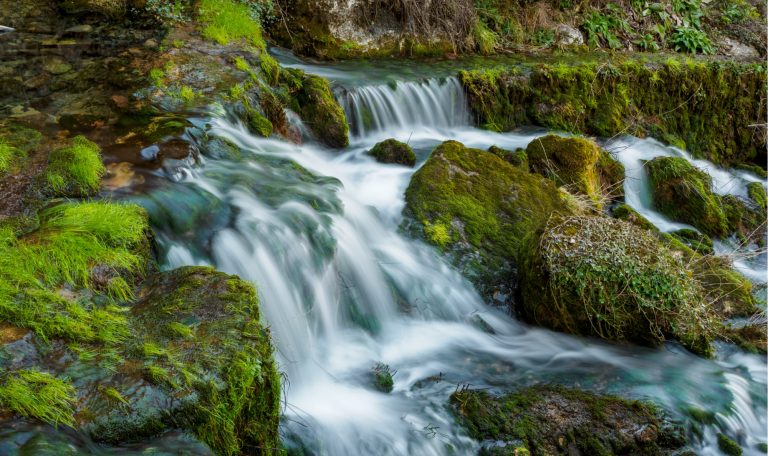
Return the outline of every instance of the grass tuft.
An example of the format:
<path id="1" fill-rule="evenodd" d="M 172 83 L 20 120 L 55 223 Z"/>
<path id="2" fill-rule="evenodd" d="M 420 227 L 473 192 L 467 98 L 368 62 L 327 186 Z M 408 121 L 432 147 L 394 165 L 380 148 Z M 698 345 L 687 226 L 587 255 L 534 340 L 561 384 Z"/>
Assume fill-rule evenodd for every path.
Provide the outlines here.
<path id="1" fill-rule="evenodd" d="M 56 194 L 64 196 L 84 196 L 94 193 L 99 190 L 101 178 L 106 171 L 101 159 L 99 147 L 94 143 L 82 136 L 76 136 L 70 146 L 54 150 L 50 155 L 48 167 L 45 173 L 45 178 L 51 188 Z"/>
<path id="2" fill-rule="evenodd" d="M 0 405 L 28 418 L 34 418 L 55 426 L 62 424 L 70 426 L 74 425 L 73 408 L 75 401 L 75 389 L 66 381 L 54 377 L 50 374 L 33 370 L 21 370 L 9 375 L 4 385 L 0 386 Z"/>
<path id="3" fill-rule="evenodd" d="M 260 49 L 265 49 L 266 45 L 263 38 L 260 24 L 252 17 L 251 12 L 247 5 L 233 0 L 201 0 L 199 7 L 199 20 L 203 25 L 202 33 L 204 37 L 225 46 L 231 42 L 243 39 Z"/>

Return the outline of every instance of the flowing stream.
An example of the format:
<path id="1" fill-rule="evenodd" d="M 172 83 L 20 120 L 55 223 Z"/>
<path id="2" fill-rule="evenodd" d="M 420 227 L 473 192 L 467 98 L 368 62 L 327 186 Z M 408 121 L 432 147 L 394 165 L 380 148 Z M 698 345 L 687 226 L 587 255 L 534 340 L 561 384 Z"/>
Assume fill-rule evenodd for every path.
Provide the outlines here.
<path id="1" fill-rule="evenodd" d="M 377 163 L 364 153 L 377 142 L 390 136 L 412 144 L 421 165 L 435 145 L 450 138 L 474 147 L 522 148 L 545 131 L 536 130 L 499 134 L 474 128 L 460 85 L 455 78 L 383 84 L 361 81 L 336 91 L 352 125 L 352 145 L 341 151 L 328 150 L 309 137 L 302 145 L 250 135 L 244 126 L 225 117 L 199 120 L 187 133 L 202 153 L 198 165 L 183 163 L 165 173 L 164 183 L 135 198 L 149 210 L 168 269 L 188 264 L 209 264 L 257 283 L 265 322 L 271 327 L 280 367 L 286 374 L 282 436 L 288 447 L 303 447 L 307 454 L 342 455 L 413 455 L 476 454 L 480 445 L 455 423 L 447 405 L 449 395 L 461 384 L 500 392 L 540 382 L 554 382 L 655 401 L 677 418 L 686 421 L 686 410 L 693 406 L 717 413 L 715 423 L 689 433 L 697 454 L 717 455 L 716 434 L 725 431 L 739 440 L 748 455 L 761 454 L 755 445 L 766 441 L 766 359 L 723 345 L 716 360 L 698 358 L 673 343 L 656 350 L 630 346 L 617 346 L 528 326 L 484 304 L 471 285 L 447 264 L 436 250 L 399 232 L 405 190 L 414 169 Z M 606 145 L 627 166 L 626 201 L 665 231 L 679 227 L 651 209 L 641 160 L 660 155 L 687 155 L 652 140 L 621 138 Z M 707 165 L 721 192 L 743 194 L 746 182 L 757 179 L 744 173 L 730 173 Z M 395 370 L 393 393 L 380 393 L 372 385 L 371 368 L 380 361 Z M 756 279 L 765 271 L 765 257 L 742 265 Z M 201 141 L 201 132 L 236 143 L 243 153 L 230 153 L 222 141 Z"/>

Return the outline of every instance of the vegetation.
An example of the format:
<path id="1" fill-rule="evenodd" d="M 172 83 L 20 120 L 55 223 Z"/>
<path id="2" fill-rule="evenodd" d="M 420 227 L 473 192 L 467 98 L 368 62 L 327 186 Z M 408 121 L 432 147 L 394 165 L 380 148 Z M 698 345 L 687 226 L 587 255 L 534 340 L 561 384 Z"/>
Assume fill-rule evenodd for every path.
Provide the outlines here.
<path id="1" fill-rule="evenodd" d="M 556 330 L 577 334 L 591 335 L 609 340 L 629 341 L 649 345 L 660 345 L 668 337 L 676 338 L 694 353 L 712 356 L 711 342 L 714 335 L 714 319 L 709 308 L 701 306 L 702 291 L 678 256 L 666 248 L 650 233 L 625 222 L 595 216 L 555 217 L 550 219 L 538 236 L 531 238 L 521 265 L 522 304 L 520 311 L 527 320 Z"/>
<path id="2" fill-rule="evenodd" d="M 759 182 L 753 182 L 748 185 L 748 194 L 753 203 L 764 212 L 768 209 L 768 197 L 766 194 L 766 190 L 763 184 Z"/>
<path id="3" fill-rule="evenodd" d="M 96 304 L 86 299 L 67 298 L 56 292 L 56 286 L 67 285 L 73 288 L 105 292 L 112 296 L 129 294 L 118 278 L 121 274 L 140 275 L 145 271 L 148 252 L 146 213 L 137 206 L 97 202 L 87 203 L 66 203 L 45 210 L 39 214 L 40 226 L 36 231 L 20 236 L 10 227 L 0 225 L 0 319 L 16 326 L 32 329 L 41 339 L 60 338 L 81 342 L 99 342 L 109 346 L 121 342 L 128 334 L 123 310 L 114 303 Z M 97 283 L 92 274 L 93 268 L 98 265 L 112 271 L 106 283 Z"/>
<path id="4" fill-rule="evenodd" d="M 5 377 L 4 382 L 0 387 L 0 408 L 8 409 L 23 416 L 36 419 L 55 426 L 62 424 L 69 426 L 74 425 L 73 410 L 73 405 L 76 401 L 74 388 L 67 381 L 54 377 L 47 373 L 34 370 L 20 370 L 15 372 L 9 372 Z"/>
<path id="5" fill-rule="evenodd" d="M 486 448 L 480 454 L 539 455 L 589 454 L 594 455 L 635 454 L 666 454 L 685 446 L 685 441 L 679 426 L 666 421 L 656 407 L 650 404 L 622 399 L 616 396 L 602 395 L 551 385 L 536 385 L 499 397 L 493 397 L 485 391 L 461 389 L 452 394 L 450 399 L 452 407 L 473 438 L 485 442 L 500 442 L 501 446 Z M 658 431 L 645 438 L 636 438 L 632 430 L 648 427 Z"/>
<path id="6" fill-rule="evenodd" d="M 381 363 L 377 363 L 372 369 L 373 379 L 376 389 L 387 394 L 393 390 L 394 383 L 393 378 L 394 373 L 388 365 Z"/>
<path id="7" fill-rule="evenodd" d="M 47 169 L 45 173 L 45 178 L 52 191 L 58 196 L 86 196 L 94 193 L 99 190 L 101 178 L 106 170 L 101 160 L 100 149 L 96 144 L 81 136 L 73 138 L 70 145 L 55 150 L 51 152 Z"/>
<path id="8" fill-rule="evenodd" d="M 724 434 L 719 433 L 717 437 L 718 441 L 718 446 L 726 455 L 731 456 L 742 456 L 742 450 L 740 446 L 733 440 Z"/>
<path id="9" fill-rule="evenodd" d="M 767 116 L 765 102 L 753 95 L 764 90 L 765 66 L 757 64 L 751 65 L 717 62 L 701 63 L 670 60 L 660 65 L 628 60 L 612 64 L 579 63 L 575 64 L 541 64 L 530 67 L 503 67 L 487 70 L 461 71 L 459 77 L 468 94 L 470 105 L 481 127 L 497 131 L 507 131 L 521 125 L 537 125 L 564 131 L 608 137 L 619 134 L 650 135 L 685 147 L 697 156 L 702 156 L 722 165 L 744 163 L 765 164 L 765 135 L 748 126 Z"/>
<path id="10" fill-rule="evenodd" d="M 299 114 L 318 136 L 320 140 L 329 146 L 337 148 L 346 147 L 349 143 L 349 129 L 344 111 L 338 103 L 333 95 L 328 81 L 318 76 L 302 73 L 300 87 L 294 96 L 300 109 Z"/>
<path id="11" fill-rule="evenodd" d="M 392 139 L 388 139 L 378 143 L 367 153 L 375 158 L 378 162 L 383 163 L 400 164 L 405 166 L 414 167 L 416 162 L 416 155 L 408 144 Z"/>
<path id="12" fill-rule="evenodd" d="M 203 24 L 202 33 L 204 37 L 224 46 L 234 41 L 241 40 L 246 41 L 260 49 L 266 49 L 266 45 L 262 36 L 262 31 L 258 18 L 254 18 L 247 4 L 233 0 L 200 0 L 198 10 L 198 21 Z"/>

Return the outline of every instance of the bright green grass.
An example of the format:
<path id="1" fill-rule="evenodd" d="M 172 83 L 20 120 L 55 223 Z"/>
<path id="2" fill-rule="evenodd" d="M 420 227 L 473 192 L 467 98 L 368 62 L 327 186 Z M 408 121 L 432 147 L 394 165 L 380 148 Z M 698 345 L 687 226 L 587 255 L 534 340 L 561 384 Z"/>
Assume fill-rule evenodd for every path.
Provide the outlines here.
<path id="1" fill-rule="evenodd" d="M 105 168 L 102 162 L 99 147 L 94 143 L 82 136 L 76 136 L 70 146 L 54 150 L 49 157 L 49 164 L 45 174 L 46 179 L 52 190 L 58 194 L 67 195 L 73 194 L 80 195 L 86 195 L 99 190 L 101 178 L 105 172 Z"/>
<path id="2" fill-rule="evenodd" d="M 4 139 L 0 138 L 0 174 L 4 174 L 10 169 L 13 162 L 15 158 L 18 154 L 18 149 L 17 149 L 6 142 Z"/>
<path id="3" fill-rule="evenodd" d="M 99 306 L 86 299 L 70 299 L 56 289 L 64 284 L 74 289 L 95 290 L 90 274 L 93 267 L 98 264 L 125 273 L 138 275 L 143 273 L 145 261 L 140 251 L 147 227 L 147 219 L 144 210 L 135 205 L 121 205 L 103 202 L 61 204 L 40 213 L 40 228 L 36 231 L 18 238 L 11 228 L 0 226 L 0 319 L 16 326 L 30 328 L 44 340 L 54 337 L 59 337 L 78 342 L 98 342 L 112 346 L 127 337 L 128 331 L 123 309 L 113 303 L 130 295 L 130 288 L 124 280 L 112 279 L 107 289 L 112 298 Z"/>
<path id="4" fill-rule="evenodd" d="M 266 48 L 262 35 L 261 25 L 251 16 L 251 12 L 247 5 L 231 0 L 201 0 L 199 7 L 199 20 L 203 25 L 203 36 L 222 45 L 226 45 L 233 41 L 244 39 L 260 49 Z"/>
<path id="5" fill-rule="evenodd" d="M 31 370 L 20 370 L 9 375 L 4 383 L 0 388 L 0 405 L 28 418 L 35 418 L 53 425 L 64 424 L 70 426 L 74 425 L 73 408 L 75 401 L 75 390 L 68 382 L 54 377 L 47 373 Z"/>

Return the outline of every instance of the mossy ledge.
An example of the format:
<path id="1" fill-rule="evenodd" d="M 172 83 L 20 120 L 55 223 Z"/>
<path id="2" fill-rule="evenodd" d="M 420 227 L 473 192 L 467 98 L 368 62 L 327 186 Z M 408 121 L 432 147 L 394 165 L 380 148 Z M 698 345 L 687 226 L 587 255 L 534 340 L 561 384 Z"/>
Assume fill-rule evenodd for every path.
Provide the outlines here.
<path id="1" fill-rule="evenodd" d="M 459 77 L 468 94 L 470 105 L 479 126 L 496 131 L 507 131 L 521 125 L 536 125 L 571 132 L 608 137 L 618 134 L 648 135 L 673 144 L 685 147 L 695 155 L 722 165 L 749 163 L 766 167 L 766 130 L 758 126 L 766 116 L 766 99 L 758 95 L 766 90 L 765 82 L 766 68 L 763 64 L 741 64 L 729 62 L 680 61 L 671 58 L 664 63 L 644 62 L 632 60 L 609 64 L 588 63 L 503 67 L 487 70 L 460 71 Z"/>
<path id="2" fill-rule="evenodd" d="M 687 445 L 681 427 L 667 419 L 653 404 L 623 399 L 615 396 L 603 395 L 552 385 L 536 385 L 503 396 L 495 397 L 483 391 L 463 389 L 457 391 L 449 397 L 452 409 L 473 438 L 485 442 L 480 455 L 555 455 L 583 454 L 606 456 L 628 454 L 672 455 Z"/>

